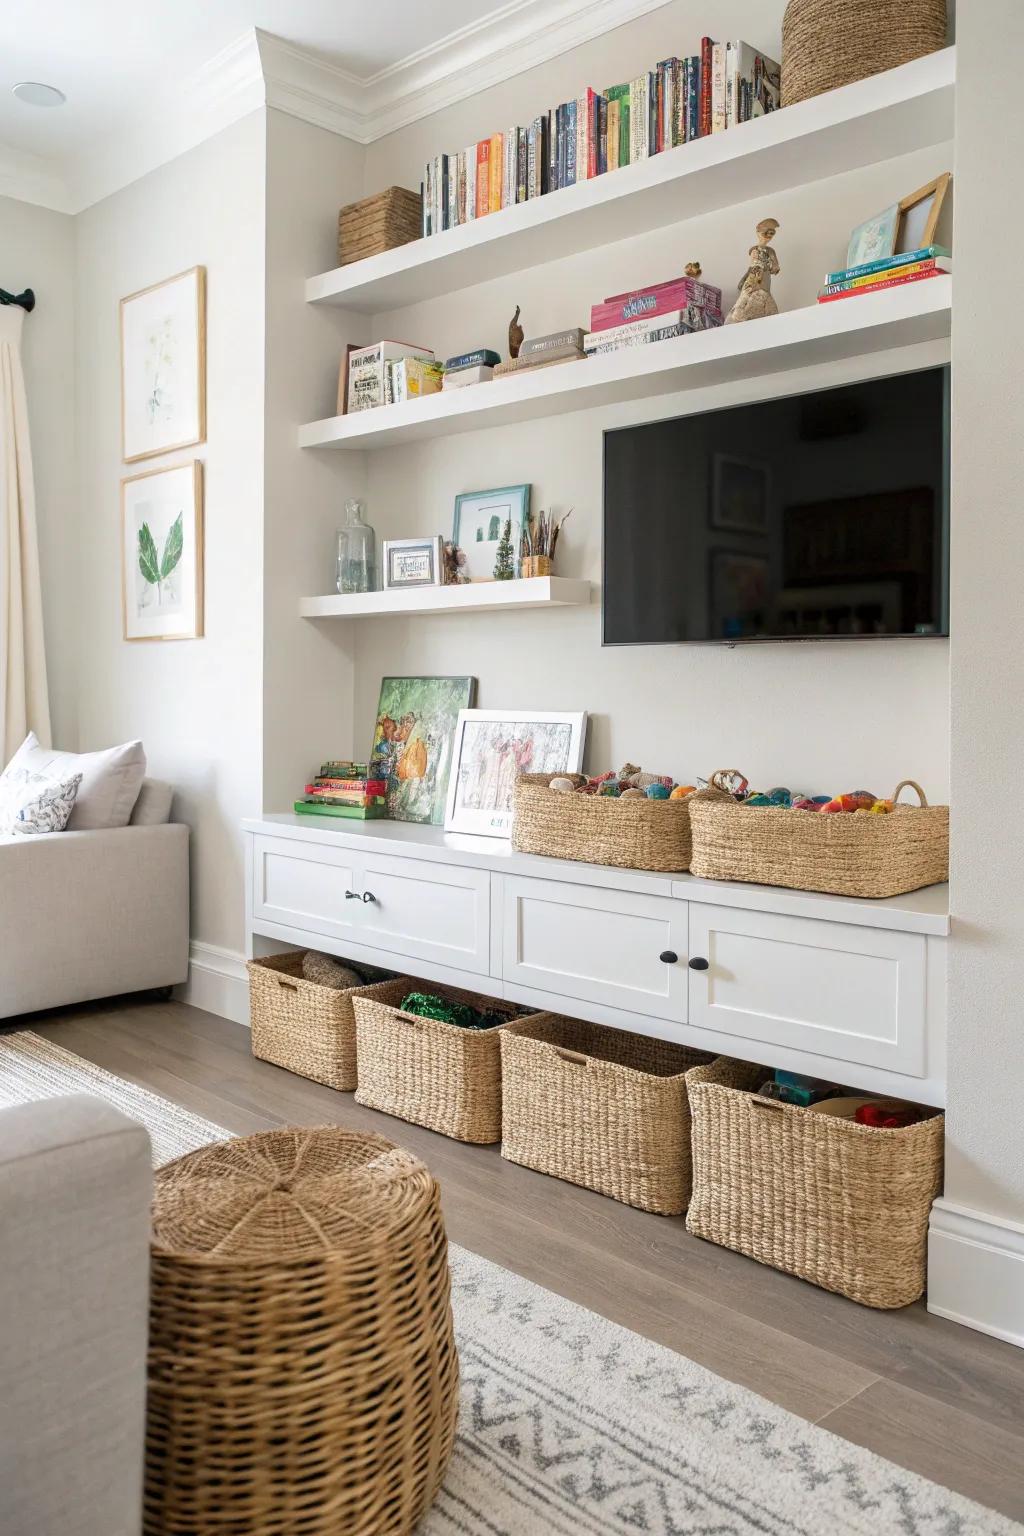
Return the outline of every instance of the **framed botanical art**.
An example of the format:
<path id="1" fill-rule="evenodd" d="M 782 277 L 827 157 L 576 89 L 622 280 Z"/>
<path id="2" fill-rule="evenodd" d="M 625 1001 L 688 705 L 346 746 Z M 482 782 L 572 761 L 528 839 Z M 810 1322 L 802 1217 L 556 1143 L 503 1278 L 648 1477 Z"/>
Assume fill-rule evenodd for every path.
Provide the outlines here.
<path id="1" fill-rule="evenodd" d="M 371 754 L 370 776 L 384 781 L 388 817 L 397 821 L 442 824 L 455 734 L 460 713 L 475 701 L 476 679 L 466 676 L 428 676 L 424 677 L 386 677 L 382 679 Z"/>
<path id="2" fill-rule="evenodd" d="M 146 471 L 122 479 L 122 587 L 123 635 L 125 640 L 161 640 L 201 638 L 203 631 L 203 557 L 202 464 L 199 460 L 176 467 Z"/>
<path id="3" fill-rule="evenodd" d="M 456 495 L 452 542 L 465 553 L 465 569 L 469 581 L 489 581 L 495 579 L 495 566 L 505 524 L 510 523 L 511 544 L 517 569 L 522 532 L 528 520 L 530 504 L 530 485 L 521 485 L 486 491 Z"/>
<path id="4" fill-rule="evenodd" d="M 203 442 L 206 435 L 205 410 L 205 268 L 196 267 L 120 300 L 122 456 L 126 464 Z"/>
<path id="5" fill-rule="evenodd" d="M 577 773 L 582 765 L 587 713 L 464 709 L 458 714 L 444 825 L 450 831 L 507 837 L 511 834 L 514 784 L 520 773 Z"/>

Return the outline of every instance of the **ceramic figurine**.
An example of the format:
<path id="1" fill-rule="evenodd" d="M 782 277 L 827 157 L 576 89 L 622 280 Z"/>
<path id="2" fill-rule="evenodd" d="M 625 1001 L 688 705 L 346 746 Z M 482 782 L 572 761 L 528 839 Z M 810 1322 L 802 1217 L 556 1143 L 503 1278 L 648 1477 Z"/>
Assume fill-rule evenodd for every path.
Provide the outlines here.
<path id="1" fill-rule="evenodd" d="M 525 335 L 523 328 L 519 323 L 520 307 L 517 305 L 508 329 L 509 353 L 510 360 L 518 357 Z"/>
<path id="2" fill-rule="evenodd" d="M 700 279 L 702 275 L 702 269 L 700 261 L 692 261 L 685 264 L 684 273 L 686 277 L 694 279 Z"/>
<path id="3" fill-rule="evenodd" d="M 751 266 L 741 286 L 739 295 L 726 319 L 725 324 L 737 323 L 778 314 L 778 306 L 772 295 L 762 287 L 763 279 L 761 271 L 757 266 Z"/>
<path id="4" fill-rule="evenodd" d="M 778 220 L 767 218 L 756 225 L 757 244 L 749 249 L 748 254 L 750 265 L 760 270 L 762 278 L 761 286 L 765 292 L 771 293 L 771 277 L 780 273 L 778 258 L 771 244 L 779 228 Z M 742 291 L 747 274 L 738 283 L 738 290 Z"/>

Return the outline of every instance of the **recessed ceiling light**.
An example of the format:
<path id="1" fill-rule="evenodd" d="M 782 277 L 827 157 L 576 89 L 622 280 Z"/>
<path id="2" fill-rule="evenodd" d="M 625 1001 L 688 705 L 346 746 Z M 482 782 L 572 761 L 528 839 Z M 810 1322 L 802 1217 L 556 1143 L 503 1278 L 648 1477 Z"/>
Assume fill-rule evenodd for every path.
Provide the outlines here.
<path id="1" fill-rule="evenodd" d="M 21 102 L 42 107 L 53 107 L 63 105 L 66 100 L 65 94 L 57 88 L 44 83 L 25 81 L 16 83 L 12 88 L 13 93 Z"/>

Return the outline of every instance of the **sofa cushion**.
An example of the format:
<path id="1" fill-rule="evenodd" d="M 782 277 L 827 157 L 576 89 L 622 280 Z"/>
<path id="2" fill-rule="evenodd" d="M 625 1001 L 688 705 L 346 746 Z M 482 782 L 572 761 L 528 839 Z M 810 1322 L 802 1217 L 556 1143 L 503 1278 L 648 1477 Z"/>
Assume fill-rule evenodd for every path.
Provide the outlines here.
<path id="1" fill-rule="evenodd" d="M 0 834 L 38 834 L 63 831 L 68 823 L 82 779 L 81 773 L 75 773 L 62 778 L 36 773 L 26 767 L 16 767 L 12 763 L 0 778 Z"/>
<path id="2" fill-rule="evenodd" d="M 170 820 L 173 796 L 172 786 L 162 781 L 145 778 L 131 814 L 130 825 L 137 826 L 164 825 Z"/>
<path id="3" fill-rule="evenodd" d="M 12 770 L 26 769 L 45 778 L 66 780 L 74 774 L 80 775 L 80 785 L 66 830 L 79 831 L 127 826 L 145 775 L 146 759 L 141 741 L 133 741 L 101 751 L 75 754 L 42 747 L 31 731 L 0 777 L 0 788 Z"/>

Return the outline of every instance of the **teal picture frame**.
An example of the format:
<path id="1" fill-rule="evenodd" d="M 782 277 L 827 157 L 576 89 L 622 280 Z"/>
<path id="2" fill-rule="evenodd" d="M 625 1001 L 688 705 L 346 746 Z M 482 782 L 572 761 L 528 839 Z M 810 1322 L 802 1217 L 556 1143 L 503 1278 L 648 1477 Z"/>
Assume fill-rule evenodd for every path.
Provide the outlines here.
<path id="1" fill-rule="evenodd" d="M 530 509 L 531 487 L 528 483 L 489 490 L 463 493 L 456 495 L 453 522 L 453 543 L 462 550 L 466 558 L 465 570 L 471 582 L 494 581 L 494 569 L 498 546 L 506 521 L 511 520 L 511 538 L 515 565 L 518 572 L 521 535 L 528 521 Z"/>

